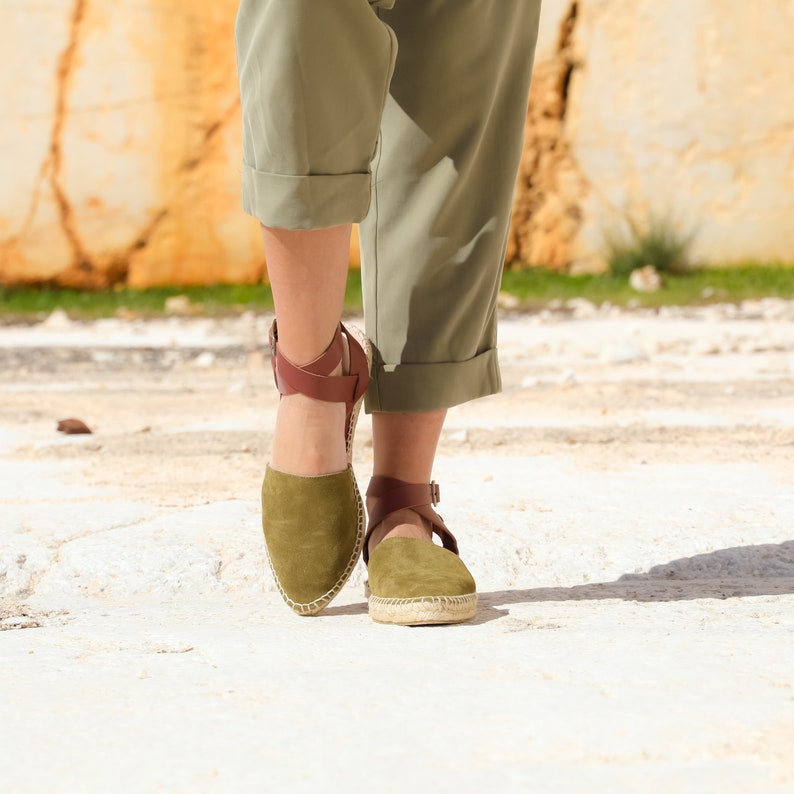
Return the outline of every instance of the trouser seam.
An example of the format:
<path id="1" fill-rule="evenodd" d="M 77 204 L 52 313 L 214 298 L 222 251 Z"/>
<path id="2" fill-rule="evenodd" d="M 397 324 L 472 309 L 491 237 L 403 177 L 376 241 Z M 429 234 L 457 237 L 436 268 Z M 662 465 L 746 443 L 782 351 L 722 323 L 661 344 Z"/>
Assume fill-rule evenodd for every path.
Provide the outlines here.
<path id="1" fill-rule="evenodd" d="M 376 355 L 379 359 L 380 341 L 380 315 L 378 311 L 379 299 L 379 281 L 380 277 L 379 262 L 379 217 L 378 194 L 378 179 L 383 150 L 383 128 L 382 119 L 388 97 L 390 80 L 386 86 L 377 141 L 376 156 L 372 176 L 372 199 L 374 214 L 373 264 L 374 272 L 374 299 L 369 311 L 374 311 L 375 316 L 373 345 Z M 394 61 L 395 34 L 390 32 L 390 60 Z M 384 26 L 381 9 L 375 9 L 375 14 Z M 375 381 L 378 390 L 380 385 Z"/>

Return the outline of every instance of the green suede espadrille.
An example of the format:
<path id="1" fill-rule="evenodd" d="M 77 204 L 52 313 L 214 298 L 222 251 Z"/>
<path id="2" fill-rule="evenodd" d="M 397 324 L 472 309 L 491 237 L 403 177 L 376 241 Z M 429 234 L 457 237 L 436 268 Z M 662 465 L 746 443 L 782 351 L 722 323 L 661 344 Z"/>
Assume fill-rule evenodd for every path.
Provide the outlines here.
<path id="1" fill-rule="evenodd" d="M 314 477 L 305 477 L 280 472 L 267 467 L 262 489 L 262 519 L 269 563 L 279 591 L 290 608 L 302 615 L 313 615 L 323 609 L 338 593 L 353 571 L 362 548 L 365 522 L 363 506 L 352 468 L 333 474 Z"/>
<path id="2" fill-rule="evenodd" d="M 475 580 L 458 555 L 457 541 L 431 506 L 439 502 L 440 492 L 437 484 L 424 485 L 408 483 L 392 478 L 377 476 L 372 478 L 366 495 L 375 500 L 364 545 L 364 560 L 368 564 L 369 578 L 367 588 L 370 616 L 375 622 L 408 625 L 446 624 L 466 621 L 476 614 L 477 601 Z M 387 515 L 404 508 L 412 509 L 431 523 L 434 532 L 442 539 L 443 548 L 424 540 L 397 537 L 387 539 L 378 544 L 369 556 L 367 545 L 371 533 Z"/>
<path id="3" fill-rule="evenodd" d="M 369 378 L 370 356 L 367 340 L 356 330 L 355 335 L 340 323 L 331 344 L 320 357 L 304 366 L 297 366 L 284 357 L 278 349 L 276 323 L 271 331 L 272 361 L 277 388 L 282 395 L 300 393 L 315 399 L 346 404 L 345 436 L 349 465 L 345 471 L 319 476 L 301 476 L 278 471 L 267 467 L 262 489 L 262 521 L 269 563 L 279 591 L 290 608 L 300 615 L 316 615 L 337 595 L 353 571 L 362 547 L 365 531 L 364 507 L 350 463 L 355 425 Z M 349 351 L 349 375 L 329 376 L 343 359 L 345 340 Z"/>

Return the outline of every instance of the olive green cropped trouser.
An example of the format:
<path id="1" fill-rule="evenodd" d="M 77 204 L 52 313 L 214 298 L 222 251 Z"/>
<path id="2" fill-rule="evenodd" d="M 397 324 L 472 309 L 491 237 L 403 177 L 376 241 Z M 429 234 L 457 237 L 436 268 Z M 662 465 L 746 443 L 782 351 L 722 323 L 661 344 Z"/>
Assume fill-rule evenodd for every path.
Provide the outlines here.
<path id="1" fill-rule="evenodd" d="M 501 390 L 496 348 L 496 304 L 523 133 L 541 0 L 241 0 L 236 28 L 243 122 L 243 207 L 267 227 L 313 229 L 360 221 L 366 331 L 373 345 L 374 363 L 367 403 L 368 411 L 433 411 Z"/>

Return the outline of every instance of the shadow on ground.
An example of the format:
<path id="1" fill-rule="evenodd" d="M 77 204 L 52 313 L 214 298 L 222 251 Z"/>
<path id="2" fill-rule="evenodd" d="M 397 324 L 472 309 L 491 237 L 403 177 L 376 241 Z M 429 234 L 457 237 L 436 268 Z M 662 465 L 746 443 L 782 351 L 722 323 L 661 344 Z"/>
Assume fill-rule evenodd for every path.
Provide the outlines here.
<path id="1" fill-rule="evenodd" d="M 477 617 L 465 625 L 476 625 L 506 616 L 510 611 L 498 608 L 523 603 L 604 600 L 613 599 L 642 602 L 664 602 L 703 599 L 721 599 L 776 595 L 794 594 L 794 540 L 781 543 L 729 548 L 661 564 L 642 574 L 625 574 L 615 581 L 583 584 L 569 587 L 545 587 L 515 590 L 511 589 L 479 593 Z M 366 602 L 329 608 L 322 613 L 327 616 L 355 615 L 366 613 Z"/>

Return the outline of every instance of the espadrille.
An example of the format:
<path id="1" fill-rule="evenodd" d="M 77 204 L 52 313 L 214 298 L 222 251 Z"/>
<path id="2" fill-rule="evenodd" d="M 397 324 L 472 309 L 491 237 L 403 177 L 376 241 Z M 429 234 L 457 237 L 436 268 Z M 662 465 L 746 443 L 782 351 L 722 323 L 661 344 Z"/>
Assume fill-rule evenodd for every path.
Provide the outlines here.
<path id="1" fill-rule="evenodd" d="M 304 366 L 293 365 L 278 349 L 277 324 L 273 323 L 270 339 L 273 369 L 277 388 L 282 395 L 301 393 L 316 400 L 346 403 L 345 437 L 348 460 L 347 469 L 331 474 L 316 476 L 301 476 L 278 471 L 267 467 L 262 489 L 262 521 L 268 559 L 277 587 L 288 606 L 299 615 L 316 615 L 337 595 L 353 571 L 363 544 L 365 525 L 364 508 L 351 465 L 353 437 L 358 416 L 369 379 L 370 357 L 368 342 L 363 335 L 340 324 L 329 347 L 315 360 Z M 346 342 L 350 361 L 347 375 L 329 376 L 342 360 Z"/>
<path id="2" fill-rule="evenodd" d="M 369 578 L 367 586 L 370 616 L 375 622 L 409 625 L 446 624 L 466 621 L 475 615 L 477 605 L 476 586 L 472 576 L 458 555 L 458 547 L 455 538 L 433 508 L 440 500 L 440 488 L 435 482 L 429 485 L 408 483 L 394 478 L 374 476 L 366 493 L 373 501 L 368 530 L 364 543 L 364 561 L 368 564 Z M 442 547 L 424 540 L 396 537 L 381 541 L 369 555 L 368 542 L 371 534 L 387 515 L 405 508 L 411 509 L 430 522 L 434 533 L 441 537 Z"/>

